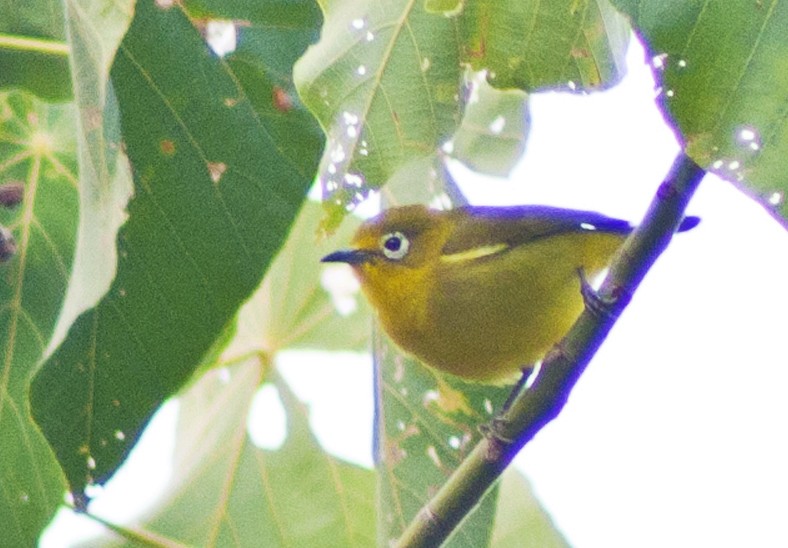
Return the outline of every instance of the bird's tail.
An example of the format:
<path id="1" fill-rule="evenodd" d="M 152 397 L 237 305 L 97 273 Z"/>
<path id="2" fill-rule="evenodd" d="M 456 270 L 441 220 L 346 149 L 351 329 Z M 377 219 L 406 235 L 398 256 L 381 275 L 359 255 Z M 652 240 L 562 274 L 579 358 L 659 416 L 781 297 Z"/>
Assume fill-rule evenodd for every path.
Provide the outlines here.
<path id="1" fill-rule="evenodd" d="M 686 216 L 682 221 L 677 230 L 677 232 L 682 232 L 690 230 L 697 226 L 700 222 L 700 218 L 696 216 Z"/>

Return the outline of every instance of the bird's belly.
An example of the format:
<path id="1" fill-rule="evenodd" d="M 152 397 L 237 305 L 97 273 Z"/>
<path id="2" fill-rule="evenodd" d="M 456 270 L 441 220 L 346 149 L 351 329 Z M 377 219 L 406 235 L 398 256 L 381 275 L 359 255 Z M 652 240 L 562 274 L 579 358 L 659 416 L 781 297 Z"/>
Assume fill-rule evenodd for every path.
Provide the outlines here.
<path id="1" fill-rule="evenodd" d="M 533 293 L 522 295 L 513 294 L 504 302 L 489 302 L 481 306 L 477 303 L 465 313 L 457 313 L 448 318 L 438 319 L 433 327 L 441 326 L 439 330 L 433 332 L 432 344 L 425 345 L 421 352 L 413 352 L 434 367 L 465 378 L 485 382 L 504 381 L 516 378 L 522 368 L 533 364 L 542 358 L 547 351 L 564 336 L 583 308 L 582 300 L 576 283 L 559 292 L 553 291 L 550 295 Z M 477 294 L 476 299 L 493 299 L 491 295 Z"/>

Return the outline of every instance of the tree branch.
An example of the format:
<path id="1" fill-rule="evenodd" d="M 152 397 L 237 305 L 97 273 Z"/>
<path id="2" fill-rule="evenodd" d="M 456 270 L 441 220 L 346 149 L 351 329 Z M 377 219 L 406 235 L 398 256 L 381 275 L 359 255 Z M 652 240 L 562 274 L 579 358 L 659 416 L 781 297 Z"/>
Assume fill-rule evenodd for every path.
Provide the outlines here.
<path id="1" fill-rule="evenodd" d="M 549 422 L 557 416 L 567 401 L 570 392 L 650 268 L 666 247 L 682 220 L 686 206 L 706 172 L 681 152 L 674 162 L 665 180 L 660 186 L 642 222 L 627 239 L 612 262 L 608 273 L 598 291 L 589 296 L 595 302 L 586 308 L 564 339 L 549 352 L 534 383 L 517 397 L 504 415 L 495 422 L 489 435 L 482 439 L 439 491 L 414 518 L 398 541 L 399 547 L 433 547 L 441 544 L 473 509 L 523 446 Z"/>

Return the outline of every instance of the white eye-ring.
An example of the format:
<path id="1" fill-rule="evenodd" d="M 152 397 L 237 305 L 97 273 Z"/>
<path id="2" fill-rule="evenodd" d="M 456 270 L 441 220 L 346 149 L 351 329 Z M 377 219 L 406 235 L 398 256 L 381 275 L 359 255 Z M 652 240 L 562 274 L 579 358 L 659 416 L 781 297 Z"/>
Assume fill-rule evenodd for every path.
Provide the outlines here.
<path id="1" fill-rule="evenodd" d="M 408 252 L 410 243 L 406 236 L 397 230 L 396 232 L 387 233 L 380 239 L 380 244 L 383 254 L 388 258 L 394 260 L 402 260 Z"/>

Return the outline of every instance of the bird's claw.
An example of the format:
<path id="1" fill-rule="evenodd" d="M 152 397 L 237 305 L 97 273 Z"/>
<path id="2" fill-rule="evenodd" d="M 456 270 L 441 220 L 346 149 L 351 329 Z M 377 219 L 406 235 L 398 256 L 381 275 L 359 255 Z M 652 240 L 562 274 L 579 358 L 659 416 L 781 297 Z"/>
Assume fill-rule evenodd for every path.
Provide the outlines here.
<path id="1" fill-rule="evenodd" d="M 500 414 L 493 417 L 490 422 L 479 425 L 479 430 L 483 437 L 492 442 L 507 444 L 510 444 L 514 442 L 514 436 L 511 435 L 510 430 L 510 421 Z"/>
<path id="2" fill-rule="evenodd" d="M 586 309 L 596 317 L 605 318 L 615 318 L 618 314 L 616 307 L 619 300 L 615 297 L 603 297 L 591 286 L 586 277 L 582 267 L 578 269 L 578 275 L 580 279 L 580 290 L 584 303 Z"/>

